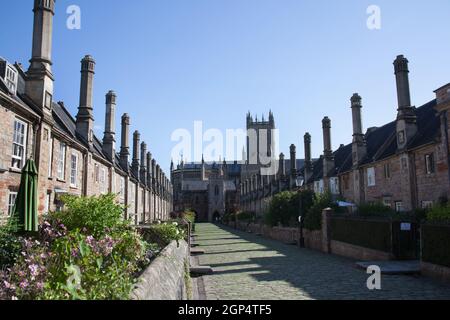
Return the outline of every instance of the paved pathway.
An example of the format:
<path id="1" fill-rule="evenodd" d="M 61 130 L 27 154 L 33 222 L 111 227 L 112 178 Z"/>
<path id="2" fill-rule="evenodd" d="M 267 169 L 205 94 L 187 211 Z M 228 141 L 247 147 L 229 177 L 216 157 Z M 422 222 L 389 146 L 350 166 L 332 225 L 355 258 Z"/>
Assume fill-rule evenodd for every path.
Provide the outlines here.
<path id="1" fill-rule="evenodd" d="M 199 264 L 211 266 L 215 271 L 213 275 L 202 277 L 206 299 L 217 300 L 233 300 L 250 299 L 254 300 L 301 299 L 450 299 L 450 286 L 422 277 L 414 276 L 382 275 L 382 290 L 374 291 L 368 290 L 366 286 L 368 275 L 362 270 L 355 268 L 355 261 L 306 249 L 302 249 L 270 240 L 254 235 L 211 224 L 197 224 L 196 229 L 197 236 L 196 241 L 207 253 L 198 257 Z"/>

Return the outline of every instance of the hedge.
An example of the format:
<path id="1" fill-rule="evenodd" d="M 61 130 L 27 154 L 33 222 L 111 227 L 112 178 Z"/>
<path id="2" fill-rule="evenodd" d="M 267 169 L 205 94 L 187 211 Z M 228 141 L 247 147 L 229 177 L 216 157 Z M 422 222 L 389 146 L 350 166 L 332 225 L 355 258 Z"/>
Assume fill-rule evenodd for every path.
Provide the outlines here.
<path id="1" fill-rule="evenodd" d="M 385 252 L 391 252 L 392 248 L 391 239 L 391 230 L 390 221 L 357 219 L 336 217 L 331 217 L 331 234 L 332 240 L 334 240 Z"/>
<path id="2" fill-rule="evenodd" d="M 422 224 L 422 261 L 430 263 L 447 267 L 450 267 L 450 251 L 449 247 L 450 241 L 450 225 L 446 224 L 438 225 L 440 224 Z"/>

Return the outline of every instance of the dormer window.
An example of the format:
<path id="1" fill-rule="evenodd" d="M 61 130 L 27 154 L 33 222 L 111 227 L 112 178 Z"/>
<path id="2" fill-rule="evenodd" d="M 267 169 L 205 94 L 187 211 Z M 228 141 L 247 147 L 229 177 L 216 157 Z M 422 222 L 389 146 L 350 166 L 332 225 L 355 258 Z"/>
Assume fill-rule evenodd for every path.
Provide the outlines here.
<path id="1" fill-rule="evenodd" d="M 0 77 L 2 77 L 3 78 L 6 85 L 10 91 L 11 93 L 15 95 L 17 91 L 18 79 L 18 73 L 14 66 L 10 64 L 6 61 L 2 59 L 0 59 Z"/>

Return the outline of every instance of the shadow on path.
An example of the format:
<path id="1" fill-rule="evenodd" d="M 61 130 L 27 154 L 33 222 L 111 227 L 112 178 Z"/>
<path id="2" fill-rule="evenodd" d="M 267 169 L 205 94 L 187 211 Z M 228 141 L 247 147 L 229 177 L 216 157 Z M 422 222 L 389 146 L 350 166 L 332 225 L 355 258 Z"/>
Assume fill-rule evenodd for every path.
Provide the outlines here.
<path id="1" fill-rule="evenodd" d="M 206 291 L 210 290 L 212 298 L 223 299 L 450 299 L 450 286 L 439 283 L 426 278 L 398 275 L 382 276 L 382 290 L 369 291 L 366 284 L 369 275 L 355 267 L 353 260 L 327 254 L 307 249 L 303 249 L 222 226 L 207 224 L 198 224 L 196 242 L 206 251 L 205 255 L 199 257 L 200 264 L 212 266 L 215 274 L 205 277 L 207 285 Z M 207 238 L 202 237 L 207 234 Z M 215 233 L 218 237 L 214 238 Z"/>

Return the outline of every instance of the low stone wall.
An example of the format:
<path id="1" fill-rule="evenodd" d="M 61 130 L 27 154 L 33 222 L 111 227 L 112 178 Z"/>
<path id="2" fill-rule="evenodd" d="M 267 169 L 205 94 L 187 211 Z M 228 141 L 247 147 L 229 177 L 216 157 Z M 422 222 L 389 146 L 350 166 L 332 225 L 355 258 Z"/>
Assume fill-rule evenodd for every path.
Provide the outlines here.
<path id="1" fill-rule="evenodd" d="M 176 240 L 169 244 L 149 266 L 139 278 L 135 288 L 131 295 L 131 300 L 187 300 L 187 295 L 185 281 L 185 263 L 189 263 L 189 251 L 188 244 L 184 241 L 180 241 L 178 246 Z"/>
<path id="2" fill-rule="evenodd" d="M 260 235 L 266 238 L 282 242 L 288 244 L 293 244 L 298 242 L 299 236 L 299 228 L 275 227 L 271 227 L 263 224 L 259 224 L 243 222 L 228 222 L 226 225 L 241 231 L 248 232 Z M 311 231 L 304 229 L 305 246 L 308 248 L 318 250 L 322 250 L 322 236 L 321 231 Z"/>
<path id="3" fill-rule="evenodd" d="M 307 229 L 302 230 L 305 242 L 305 247 L 311 249 L 324 252 L 325 253 L 338 255 L 358 260 L 380 260 L 384 261 L 394 259 L 393 253 L 376 250 L 339 241 L 332 239 L 332 228 L 331 221 L 333 212 L 329 209 L 325 209 L 322 214 L 322 230 L 316 230 L 312 231 Z M 289 244 L 297 243 L 300 237 L 298 228 L 272 227 L 266 225 L 243 222 L 233 222 L 228 222 L 228 226 L 235 227 L 240 231 L 249 232 L 263 236 L 263 237 Z"/>
<path id="4" fill-rule="evenodd" d="M 322 231 L 320 230 L 315 230 L 313 231 L 305 229 L 304 231 L 305 247 L 311 249 L 315 250 L 322 251 Z"/>
<path id="5" fill-rule="evenodd" d="M 367 261 L 374 260 L 386 261 L 391 260 L 394 258 L 390 253 L 380 251 L 358 246 L 347 243 L 334 240 L 331 240 L 330 246 L 332 254 L 338 255 L 354 259 L 359 260 Z"/>
<path id="6" fill-rule="evenodd" d="M 443 266 L 433 264 L 421 261 L 421 273 L 422 275 L 434 278 L 450 283 L 450 268 Z"/>
<path id="7" fill-rule="evenodd" d="M 296 228 L 272 227 L 270 230 L 269 238 L 278 241 L 288 244 L 294 244 L 298 241 L 299 237 L 299 230 Z"/>

